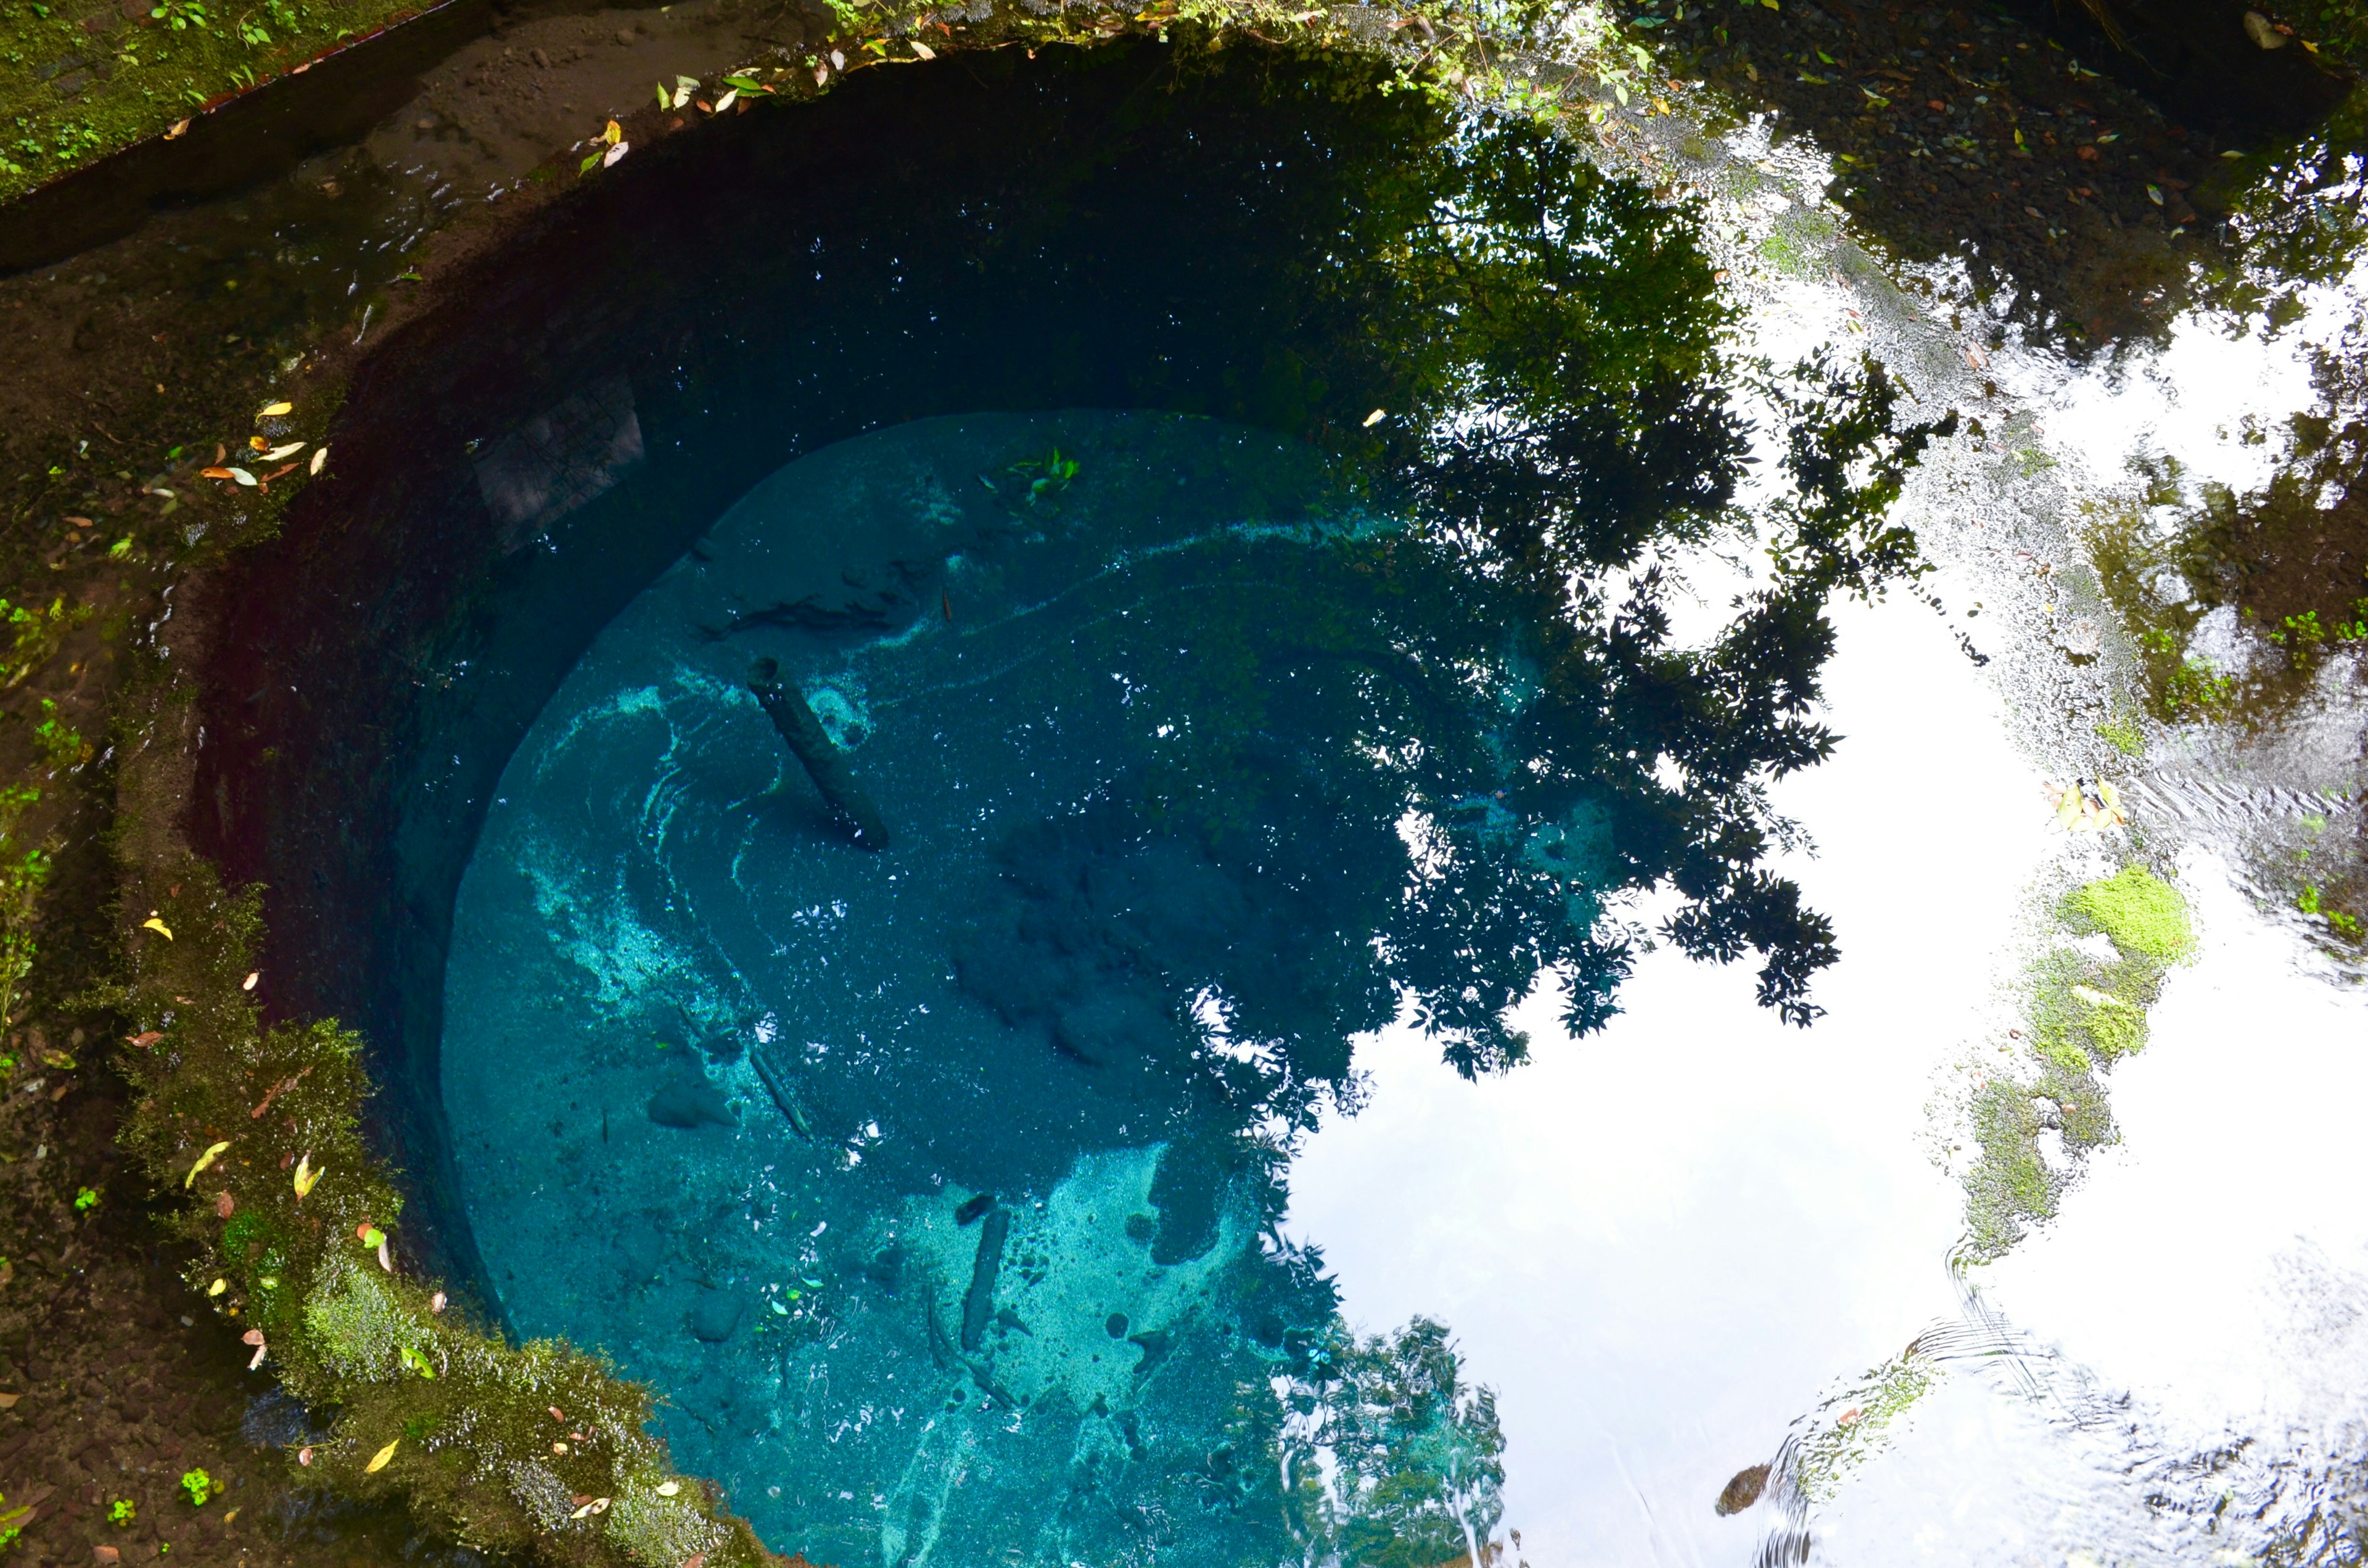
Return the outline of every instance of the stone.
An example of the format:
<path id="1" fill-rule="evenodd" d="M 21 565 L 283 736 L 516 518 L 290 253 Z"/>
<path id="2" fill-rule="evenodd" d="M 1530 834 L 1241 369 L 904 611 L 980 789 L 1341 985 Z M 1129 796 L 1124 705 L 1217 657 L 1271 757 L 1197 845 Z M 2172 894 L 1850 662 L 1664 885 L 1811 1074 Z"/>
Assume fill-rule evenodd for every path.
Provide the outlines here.
<path id="1" fill-rule="evenodd" d="M 1738 1471 L 1723 1489 L 1714 1506 L 1715 1512 L 1723 1517 L 1751 1508 L 1759 1499 L 1770 1474 L 1770 1465 L 1761 1463 Z"/>
<path id="2" fill-rule="evenodd" d="M 703 1080 L 677 1080 L 660 1089 L 648 1102 L 647 1114 L 651 1121 L 660 1126 L 688 1130 L 708 1125 L 731 1126 L 736 1121 L 722 1092 Z"/>
<path id="3" fill-rule="evenodd" d="M 689 1312 L 689 1326 L 693 1336 L 703 1343 L 719 1344 L 728 1341 L 738 1328 L 745 1306 L 737 1297 L 723 1291 L 701 1290 Z"/>

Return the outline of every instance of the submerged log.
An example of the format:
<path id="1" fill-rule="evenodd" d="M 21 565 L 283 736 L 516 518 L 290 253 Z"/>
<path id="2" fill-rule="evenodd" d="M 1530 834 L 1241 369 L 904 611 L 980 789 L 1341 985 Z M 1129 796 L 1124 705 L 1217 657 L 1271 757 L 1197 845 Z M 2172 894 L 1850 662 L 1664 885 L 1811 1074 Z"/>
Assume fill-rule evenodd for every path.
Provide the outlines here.
<path id="1" fill-rule="evenodd" d="M 888 847 L 888 833 L 877 809 L 855 779 L 845 753 L 832 742 L 801 692 L 780 680 L 777 662 L 767 656 L 752 663 L 747 686 L 837 817 L 850 829 L 860 846 L 877 851 Z"/>

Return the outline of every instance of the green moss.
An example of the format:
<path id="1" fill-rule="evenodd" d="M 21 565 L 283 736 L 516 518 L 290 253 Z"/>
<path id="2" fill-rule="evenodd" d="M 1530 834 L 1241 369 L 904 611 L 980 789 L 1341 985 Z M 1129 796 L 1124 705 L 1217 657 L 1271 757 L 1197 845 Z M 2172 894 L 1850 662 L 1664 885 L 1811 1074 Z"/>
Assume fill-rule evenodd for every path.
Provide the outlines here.
<path id="1" fill-rule="evenodd" d="M 2008 1076 L 1991 1080 L 1976 1092 L 1973 1108 L 1973 1133 L 1979 1153 L 1966 1178 L 1968 1242 L 1965 1251 L 1971 1261 L 1988 1261 L 2004 1255 L 2033 1226 L 2053 1218 L 2079 1157 L 2115 1139 L 2103 1086 L 2082 1059 L 2076 1069 L 2042 1049 L 2038 1081 L 2028 1085 Z M 2052 1170 L 2040 1152 L 2040 1137 L 2051 1129 L 2059 1132 L 2068 1162 L 2065 1171 Z"/>
<path id="2" fill-rule="evenodd" d="M 2118 719 L 2096 726 L 2095 733 L 2124 756 L 2134 758 L 2143 758 L 2146 748 L 2145 734 L 2135 722 L 2126 719 Z"/>
<path id="3" fill-rule="evenodd" d="M 1851 1387 L 1822 1403 L 1819 1422 L 1789 1453 L 1786 1465 L 1793 1486 L 1803 1497 L 1814 1504 L 1831 1500 L 1849 1473 L 1888 1443 L 1890 1431 L 1902 1415 L 1942 1380 L 1940 1363 L 1912 1344 L 1907 1350 L 1868 1372 Z"/>
<path id="4" fill-rule="evenodd" d="M 2175 888 L 2135 863 L 2111 877 L 2089 882 L 2066 896 L 2065 908 L 2075 927 L 2100 931 L 2126 958 L 2169 963 L 2185 956 L 2192 948 L 2193 937 L 2185 903 Z"/>

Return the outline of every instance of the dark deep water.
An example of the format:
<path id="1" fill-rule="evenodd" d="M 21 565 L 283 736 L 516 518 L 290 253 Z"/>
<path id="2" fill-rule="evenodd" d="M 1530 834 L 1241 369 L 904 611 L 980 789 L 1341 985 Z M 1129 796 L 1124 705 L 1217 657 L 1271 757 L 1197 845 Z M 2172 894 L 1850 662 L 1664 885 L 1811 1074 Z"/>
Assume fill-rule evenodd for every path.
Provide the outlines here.
<path id="1" fill-rule="evenodd" d="M 602 1346 L 674 1400 L 667 1432 L 780 1549 L 830 1562 L 1446 1562 L 1495 1523 L 1498 1438 L 1437 1324 L 1360 1343 L 1339 1323 L 1319 1258 L 1275 1237 L 1288 1145 L 1320 1106 L 1354 1103 L 1353 1036 L 1409 1012 L 1463 1072 L 1517 1071 L 1529 1047 L 1499 1017 L 1543 978 L 1583 1029 L 1612 1011 L 1636 935 L 1600 913 L 1622 890 L 1674 886 L 1667 938 L 1700 957 L 1759 956 L 1762 1002 L 1804 1017 L 1829 932 L 1760 862 L 1777 831 L 1759 786 L 1830 744 L 1804 714 L 1831 641 L 1824 600 L 1900 564 L 1845 475 L 1899 451 L 1882 390 L 1820 376 L 1793 390 L 1794 547 L 1706 644 L 1674 646 L 1654 557 L 1730 521 L 1744 429 L 1695 222 L 1524 126 L 1468 120 L 1342 60 L 1141 46 L 873 73 L 818 105 L 674 140 L 487 262 L 473 291 L 379 349 L 334 437 L 341 481 L 300 501 L 280 547 L 218 612 L 195 835 L 233 874 L 267 882 L 279 1005 L 359 1027 L 389 1085 L 381 1131 L 415 1182 L 411 1240 L 522 1329 Z M 874 801 L 891 843 L 874 854 L 833 823 L 743 684 L 759 654 L 805 694 Z"/>

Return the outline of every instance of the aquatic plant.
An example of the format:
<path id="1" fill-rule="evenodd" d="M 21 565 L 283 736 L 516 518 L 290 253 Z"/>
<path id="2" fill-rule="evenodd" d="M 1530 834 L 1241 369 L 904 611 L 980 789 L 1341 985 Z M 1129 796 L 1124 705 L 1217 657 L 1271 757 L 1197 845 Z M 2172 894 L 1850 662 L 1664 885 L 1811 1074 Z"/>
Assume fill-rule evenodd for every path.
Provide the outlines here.
<path id="1" fill-rule="evenodd" d="M 2113 875 L 2081 885 L 2066 896 L 2065 910 L 2077 929 L 2100 931 L 2131 961 L 2143 960 L 2164 965 L 2188 955 L 2195 942 L 2184 899 L 2168 882 L 2134 862 Z"/>
<path id="2" fill-rule="evenodd" d="M 1974 1262 L 2001 1256 L 2033 1224 L 2052 1218 L 2087 1153 L 2116 1139 L 2102 1074 L 2120 1059 L 2144 1049 L 2148 1014 L 2169 967 L 2192 954 L 2195 940 L 2187 903 L 2175 887 L 2134 861 L 2112 875 L 2080 884 L 2064 892 L 2054 912 L 2066 937 L 2104 937 L 2114 956 L 2110 960 L 2077 946 L 2055 946 L 2032 961 L 2026 982 L 2024 1055 L 2032 1074 L 2026 1080 L 2011 1070 L 1984 1075 L 1969 1102 L 1970 1134 L 1978 1151 L 1965 1176 L 1969 1240 L 1964 1256 Z M 2058 1138 L 2059 1157 L 2053 1162 L 2042 1153 L 2044 1138 Z"/>

